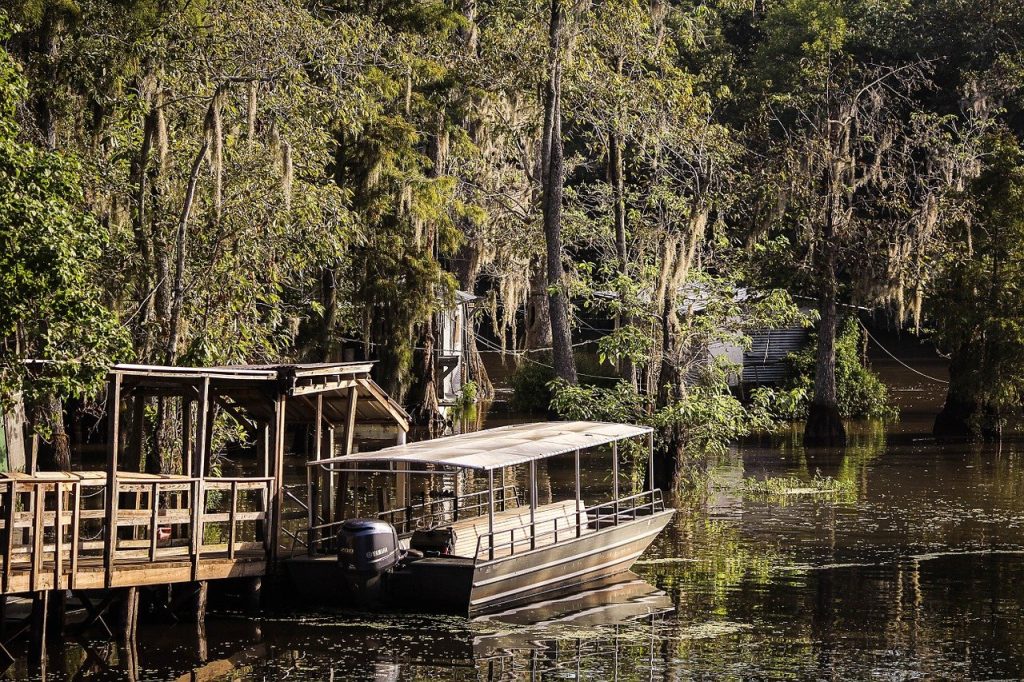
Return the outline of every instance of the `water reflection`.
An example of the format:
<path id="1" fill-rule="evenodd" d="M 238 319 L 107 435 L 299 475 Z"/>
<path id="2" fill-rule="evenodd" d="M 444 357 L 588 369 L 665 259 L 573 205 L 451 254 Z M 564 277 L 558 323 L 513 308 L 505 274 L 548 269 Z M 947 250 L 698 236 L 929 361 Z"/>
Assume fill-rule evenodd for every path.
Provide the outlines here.
<path id="1" fill-rule="evenodd" d="M 211 613 L 204 632 L 188 624 L 142 626 L 135 650 L 117 642 L 87 641 L 67 645 L 51 656 L 48 673 L 52 679 L 331 679 L 416 680 L 429 678 L 475 680 L 560 679 L 678 680 L 694 678 L 1022 678 L 1024 672 L 1024 448 L 1019 441 L 996 447 L 939 445 L 927 438 L 927 423 L 861 426 L 853 431 L 846 451 L 805 451 L 794 437 L 746 442 L 716 463 L 706 492 L 676 502 L 681 512 L 635 568 L 636 576 L 582 595 L 475 621 L 427 615 L 329 613 L 266 616 L 257 620 L 240 614 Z M 809 480 L 818 474 L 844 482 L 842 495 L 750 495 L 744 479 L 786 477 Z M 553 490 L 565 484 L 564 473 L 554 467 L 549 475 Z M 12 680 L 32 673 L 23 662 L 6 673 Z M 607 486 L 607 466 L 590 477 L 596 487 Z"/>

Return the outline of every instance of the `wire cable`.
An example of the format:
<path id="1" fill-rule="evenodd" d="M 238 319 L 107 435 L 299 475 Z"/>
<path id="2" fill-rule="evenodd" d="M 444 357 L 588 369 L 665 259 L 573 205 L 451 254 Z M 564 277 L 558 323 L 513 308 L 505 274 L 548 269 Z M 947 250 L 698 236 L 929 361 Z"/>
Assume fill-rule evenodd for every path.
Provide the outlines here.
<path id="1" fill-rule="evenodd" d="M 949 384 L 949 381 L 938 378 L 924 373 L 910 366 L 901 360 L 880 343 L 870 332 L 858 317 L 858 322 L 865 332 L 868 338 L 872 341 L 884 352 L 891 358 L 905 368 L 922 377 L 942 384 Z"/>

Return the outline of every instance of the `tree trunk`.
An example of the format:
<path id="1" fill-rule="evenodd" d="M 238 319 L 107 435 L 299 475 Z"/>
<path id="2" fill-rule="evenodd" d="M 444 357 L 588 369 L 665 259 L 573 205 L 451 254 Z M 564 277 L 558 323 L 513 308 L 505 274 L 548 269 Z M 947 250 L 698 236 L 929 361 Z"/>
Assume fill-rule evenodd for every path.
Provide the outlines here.
<path id="1" fill-rule="evenodd" d="M 613 214 L 617 268 L 620 275 L 626 277 L 628 268 L 628 256 L 626 240 L 626 216 L 624 166 L 621 135 L 616 130 L 612 130 L 609 137 L 608 160 L 608 178 L 611 186 L 613 199 Z M 636 367 L 630 358 L 624 358 L 616 364 L 621 377 L 635 387 L 638 382 Z M 615 323 L 616 329 L 633 324 L 635 320 L 621 314 L 616 316 Z M 616 72 L 621 75 L 623 68 L 623 59 L 620 55 L 616 62 Z"/>
<path id="2" fill-rule="evenodd" d="M 414 350 L 412 401 L 412 416 L 419 423 L 432 425 L 443 421 L 438 391 L 437 353 L 438 329 L 437 313 L 432 311 L 419 325 L 418 350 Z M 431 163 L 428 175 L 431 179 L 439 178 L 443 172 L 445 163 L 444 120 L 439 117 L 434 132 L 430 137 L 429 152 Z M 424 239 L 423 248 L 428 257 L 436 260 L 438 256 L 437 235 L 437 224 L 428 220 L 424 225 Z"/>
<path id="3" fill-rule="evenodd" d="M 467 315 L 465 322 L 466 328 L 466 346 L 464 354 L 468 362 L 467 373 L 469 378 L 476 383 L 478 397 L 483 400 L 491 400 L 494 396 L 494 390 L 477 345 L 475 324 L 471 315 Z M 459 261 L 457 276 L 460 288 L 464 291 L 474 293 L 481 266 L 481 242 L 471 239 L 466 242 L 463 248 L 463 257 Z"/>
<path id="4" fill-rule="evenodd" d="M 544 256 L 535 256 L 531 258 L 529 269 L 530 281 L 525 316 L 526 329 L 525 334 L 525 350 L 536 350 L 550 347 L 552 343 L 552 336 L 547 293 L 547 276 Z"/>
<path id="5" fill-rule="evenodd" d="M 320 332 L 320 361 L 325 362 L 332 362 L 338 360 L 334 338 L 334 332 L 337 322 L 337 285 L 335 271 L 330 267 L 324 267 L 321 272 L 321 304 L 323 308 L 323 315 Z"/>
<path id="6" fill-rule="evenodd" d="M 804 446 L 842 446 L 846 444 L 846 432 L 838 408 L 836 376 L 835 372 L 836 354 L 835 344 L 838 327 L 837 300 L 838 293 L 837 266 L 836 220 L 841 220 L 840 197 L 843 189 L 837 186 L 840 173 L 838 169 L 829 166 L 823 175 L 823 186 L 827 202 L 824 223 L 820 240 L 815 246 L 814 258 L 816 265 L 819 294 L 818 306 L 820 317 L 817 345 L 814 390 L 803 438 Z"/>
<path id="7" fill-rule="evenodd" d="M 193 163 L 179 220 L 176 238 L 176 247 L 175 270 L 171 295 L 170 318 L 168 322 L 168 330 L 166 360 L 167 364 L 174 365 L 177 358 L 181 319 L 184 306 L 184 279 L 187 249 L 187 227 L 194 200 L 201 167 L 206 158 L 210 142 L 208 137 L 201 146 Z"/>
<path id="8" fill-rule="evenodd" d="M 9 411 L 0 413 L 6 443 L 7 463 L 7 472 L 25 472 L 27 468 L 27 458 L 25 438 L 25 430 L 26 418 L 24 402 L 20 393 L 16 393 L 13 397 L 13 404 Z"/>
<path id="9" fill-rule="evenodd" d="M 953 353 L 950 364 L 950 380 L 944 404 L 933 425 L 933 435 L 941 439 L 963 439 L 971 441 L 998 441 L 1001 436 L 1001 430 L 998 415 L 995 410 L 986 407 L 977 394 L 978 372 L 977 362 L 972 362 L 973 357 L 978 351 L 977 345 L 969 344 L 964 347 L 959 348 Z"/>
<path id="10" fill-rule="evenodd" d="M 841 446 L 846 444 L 846 433 L 838 408 L 835 369 L 836 354 L 835 345 L 838 324 L 836 303 L 834 293 L 823 293 L 819 302 L 820 321 L 817 345 L 814 392 L 807 419 L 803 440 L 805 446 Z"/>
<path id="11" fill-rule="evenodd" d="M 545 97 L 545 115 L 542 151 L 543 217 L 546 244 L 548 304 L 551 321 L 553 355 L 555 375 L 571 384 L 578 382 L 572 346 L 564 273 L 562 263 L 561 210 L 563 190 L 563 148 L 561 136 L 561 118 L 562 36 L 564 21 L 564 10 L 561 0 L 551 0 L 551 11 L 549 31 L 549 71 Z"/>
<path id="12" fill-rule="evenodd" d="M 50 433 L 51 458 L 41 463 L 40 469 L 48 471 L 71 471 L 71 458 L 70 443 L 64 422 L 64 412 L 62 400 L 55 396 L 49 396 L 39 403 L 36 412 L 36 423 L 46 426 Z"/>

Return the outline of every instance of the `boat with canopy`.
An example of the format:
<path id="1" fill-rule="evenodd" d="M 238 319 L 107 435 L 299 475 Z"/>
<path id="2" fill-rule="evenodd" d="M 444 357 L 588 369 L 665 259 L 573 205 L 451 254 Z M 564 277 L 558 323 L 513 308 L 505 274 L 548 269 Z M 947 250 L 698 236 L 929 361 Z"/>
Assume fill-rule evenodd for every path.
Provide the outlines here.
<path id="1" fill-rule="evenodd" d="M 652 482 L 653 431 L 648 427 L 587 421 L 517 424 L 307 463 L 308 552 L 286 562 L 294 587 L 304 596 L 364 606 L 433 609 L 476 615 L 580 589 L 628 570 L 674 515 Z M 588 481 L 597 480 L 602 491 L 585 490 L 580 474 L 583 459 L 588 466 Z M 621 471 L 620 462 L 646 461 L 647 471 Z M 588 505 L 584 497 L 600 492 L 604 500 Z M 319 510 L 331 508 L 325 523 Z M 624 476 L 628 490 L 621 490 Z"/>

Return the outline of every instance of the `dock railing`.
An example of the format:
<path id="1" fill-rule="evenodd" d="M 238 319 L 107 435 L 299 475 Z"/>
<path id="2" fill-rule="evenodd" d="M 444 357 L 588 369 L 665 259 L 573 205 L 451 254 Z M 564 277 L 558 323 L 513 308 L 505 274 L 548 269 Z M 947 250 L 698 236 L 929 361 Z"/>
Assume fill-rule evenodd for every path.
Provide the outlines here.
<path id="1" fill-rule="evenodd" d="M 661 490 L 655 489 L 596 505 L 574 512 L 566 518 L 555 518 L 542 524 L 534 524 L 523 527 L 512 527 L 478 535 L 475 556 L 477 562 L 504 558 L 540 547 L 557 544 L 561 540 L 580 537 L 586 532 L 600 530 L 630 522 L 665 511 L 665 507 Z"/>
<path id="2" fill-rule="evenodd" d="M 166 562 L 189 562 L 192 580 L 198 579 L 203 557 L 266 560 L 269 550 L 269 505 L 273 478 L 199 478 L 119 475 L 116 481 L 117 505 L 109 505 L 107 478 L 96 471 L 36 476 L 18 475 L 0 480 L 0 592 L 5 594 L 32 591 L 94 587 L 97 581 L 109 587 L 118 571 L 127 567 L 137 569 Z"/>

